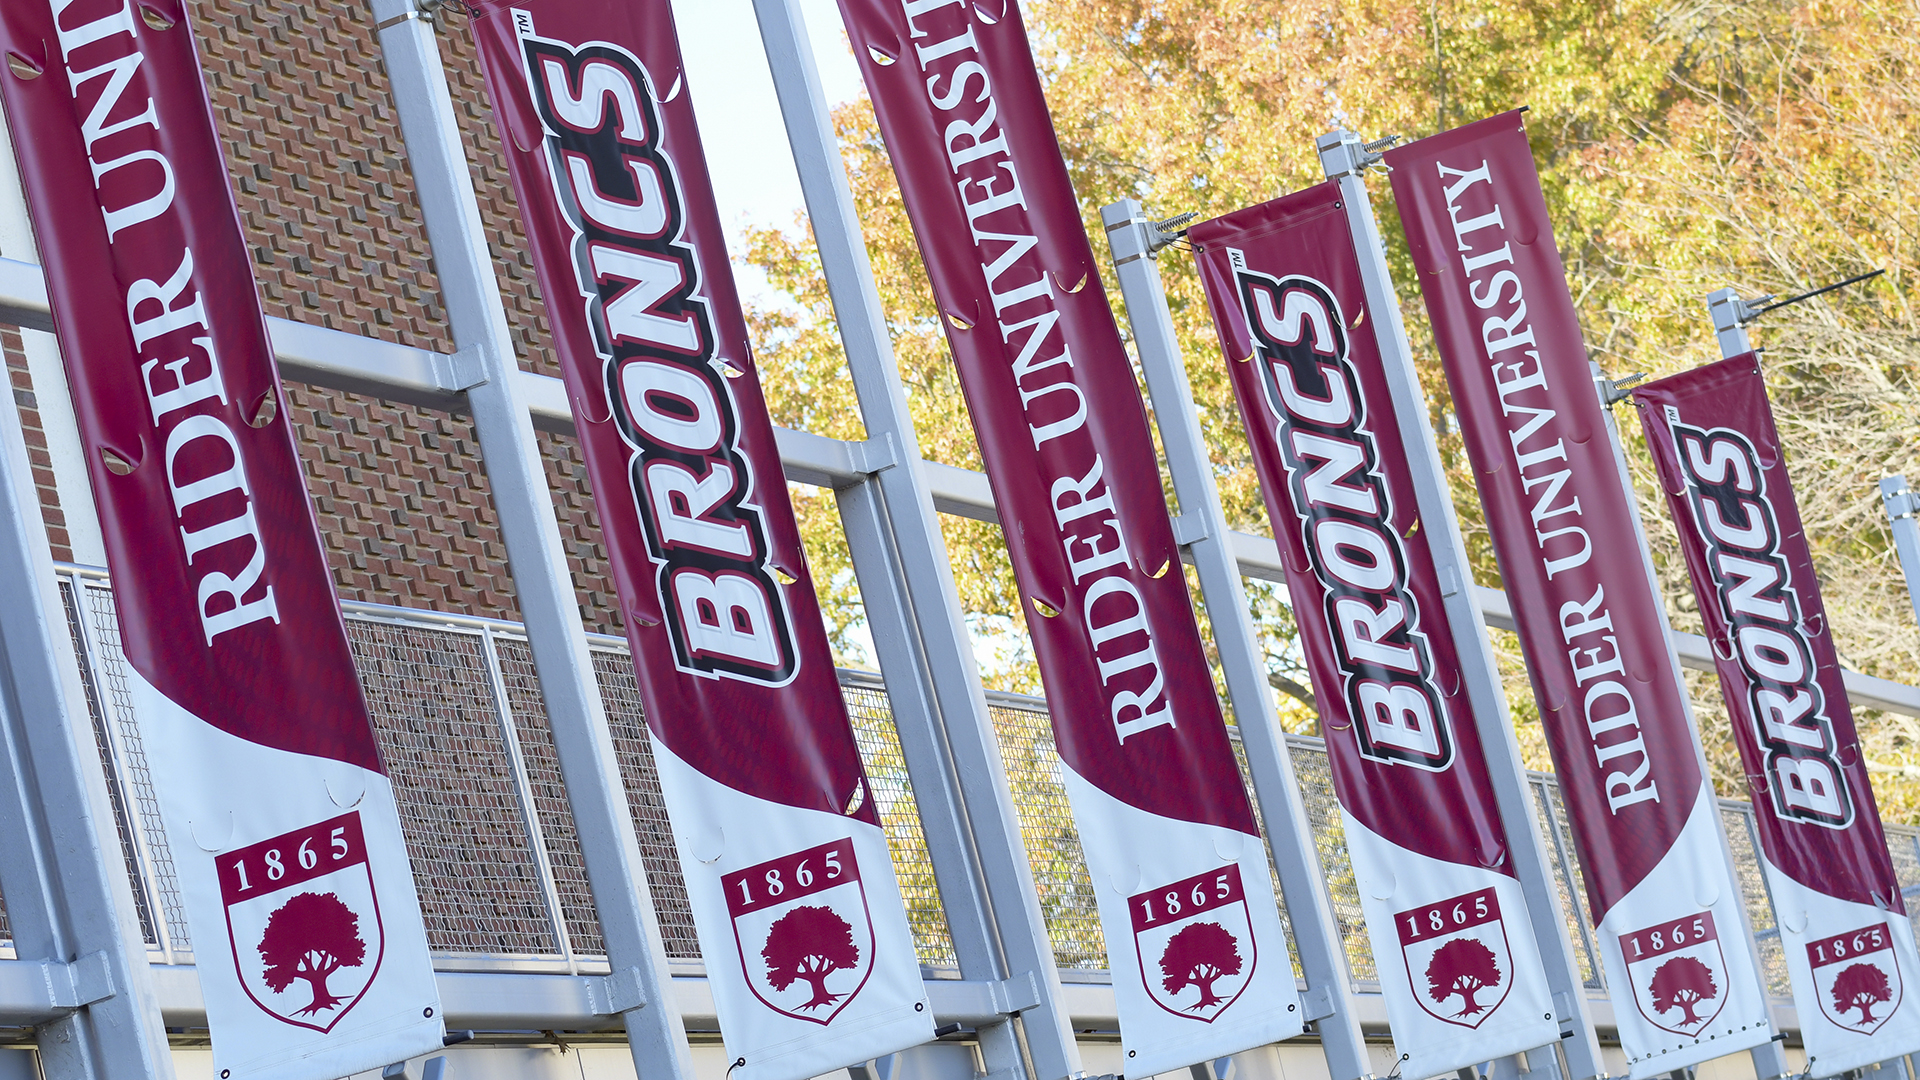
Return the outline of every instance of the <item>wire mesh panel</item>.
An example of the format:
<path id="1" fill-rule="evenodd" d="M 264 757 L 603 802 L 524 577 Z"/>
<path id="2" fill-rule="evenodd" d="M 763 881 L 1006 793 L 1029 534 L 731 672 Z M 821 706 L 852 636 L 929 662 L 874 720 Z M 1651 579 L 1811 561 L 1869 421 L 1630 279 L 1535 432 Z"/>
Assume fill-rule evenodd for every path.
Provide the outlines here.
<path id="1" fill-rule="evenodd" d="M 537 861 L 533 854 L 480 635 L 468 632 L 348 618 L 349 639 L 396 796 L 431 947 L 437 951 L 494 956 L 556 956 L 558 946 Z"/>
<path id="2" fill-rule="evenodd" d="M 1540 817 L 1550 830 L 1549 851 L 1555 862 L 1555 880 L 1570 940 L 1574 943 L 1577 962 L 1584 987 L 1590 991 L 1604 990 L 1604 977 L 1596 951 L 1596 931 L 1590 919 L 1590 911 L 1576 852 L 1571 835 L 1562 792 L 1553 777 L 1532 777 L 1532 785 Z"/>
<path id="3" fill-rule="evenodd" d="M 624 651 L 594 649 L 593 662 L 641 853 L 667 955 L 675 960 L 699 960 L 701 954 L 647 732 L 632 662 Z"/>
<path id="4" fill-rule="evenodd" d="M 913 934 L 920 964 L 938 967 L 957 967 L 957 959 L 895 725 L 890 702 L 882 686 L 854 681 L 842 681 L 842 689 L 883 828 Z"/>
<path id="5" fill-rule="evenodd" d="M 107 720 L 92 672 L 82 663 L 80 673 L 92 726 L 96 751 L 104 774 L 110 804 L 143 938 L 148 945 L 159 945 L 159 936 L 139 863 L 137 843 L 107 725 Z M 88 652 L 73 582 L 61 582 L 59 588 L 68 619 L 68 626 L 76 656 L 84 657 Z"/>
<path id="6" fill-rule="evenodd" d="M 581 849 L 529 644 L 524 640 L 495 635 L 491 638 L 505 689 L 538 822 L 573 953 L 577 955 L 603 957 L 606 951 Z"/>
<path id="7" fill-rule="evenodd" d="M 1904 826 L 1886 825 L 1884 829 L 1894 870 L 1904 898 L 1909 919 L 1920 935 L 1920 830 Z"/>
<path id="8" fill-rule="evenodd" d="M 1038 895 L 1057 964 L 1067 969 L 1100 970 L 1108 966 L 1093 888 L 1068 802 L 1048 714 L 1042 709 L 995 703 L 989 707 Z"/>
<path id="9" fill-rule="evenodd" d="M 148 906 L 151 900 L 159 901 L 175 960 L 184 961 L 191 942 L 184 906 L 129 686 L 130 669 L 123 652 L 113 592 L 103 584 L 62 582 L 62 592 L 68 606 L 69 628 L 76 638 L 76 655 L 91 658 L 96 670 L 82 661 L 82 675 L 101 750 L 120 835 L 148 943 L 158 943 Z M 144 881 L 136 858 L 138 846 L 145 849 L 146 863 Z M 86 628 L 91 630 L 91 649 L 79 638 Z M 85 629 L 79 623 L 83 613 L 78 597 L 84 597 Z M 109 755 L 109 744 L 117 742 L 118 755 Z M 136 843 L 131 824 L 138 821 L 139 835 Z"/>
<path id="10" fill-rule="evenodd" d="M 1358 983 L 1377 983 L 1378 975 L 1362 913 L 1358 887 L 1353 872 L 1326 751 L 1318 740 L 1289 739 L 1289 748 L 1315 842 L 1319 862 L 1328 884 L 1329 898 L 1354 980 Z"/>
<path id="11" fill-rule="evenodd" d="M 1776 922 L 1770 894 L 1758 856 L 1751 808 L 1722 800 L 1720 809 L 1723 823 L 1733 856 L 1747 915 L 1755 936 L 1761 963 L 1761 974 L 1770 995 L 1779 998 L 1790 998 L 1791 990 L 1780 931 Z"/>

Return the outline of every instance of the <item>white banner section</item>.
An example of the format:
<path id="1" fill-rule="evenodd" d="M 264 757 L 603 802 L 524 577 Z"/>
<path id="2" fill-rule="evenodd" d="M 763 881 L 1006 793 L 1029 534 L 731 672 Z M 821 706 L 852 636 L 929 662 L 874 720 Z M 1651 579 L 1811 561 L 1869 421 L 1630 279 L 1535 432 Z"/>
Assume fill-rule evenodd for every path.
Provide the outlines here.
<path id="1" fill-rule="evenodd" d="M 1343 809 L 1345 836 L 1381 986 L 1406 985 L 1412 994 L 1386 994 L 1385 1001 L 1403 1078 L 1426 1077 L 1459 1068 L 1462 1062 L 1481 1062 L 1551 1044 L 1558 1031 L 1550 989 L 1544 979 L 1519 880 L 1501 873 L 1427 857 L 1383 839 Z M 1538 1023 L 1516 1024 L 1515 1017 L 1532 1017 Z M 1498 1013 L 1503 1022 L 1485 1026 Z"/>
<path id="2" fill-rule="evenodd" d="M 1156 815 L 1121 802 L 1063 766 L 1062 773 L 1091 879 L 1096 890 L 1118 1012 L 1127 1019 L 1122 1031 L 1127 1077 L 1146 1077 L 1216 1057 L 1222 1044 L 1247 1049 L 1298 1036 L 1304 1027 L 1291 959 L 1286 950 L 1266 849 L 1259 837 L 1234 829 Z"/>
<path id="3" fill-rule="evenodd" d="M 716 1007 L 729 1021 L 723 1035 L 730 1057 L 746 1061 L 730 1070 L 733 1080 L 789 1080 L 817 1075 L 927 1040 L 932 1020 L 883 830 L 854 817 L 783 805 L 746 794 L 699 773 L 656 738 L 650 740 L 699 934 Z M 733 955 L 711 955 L 717 942 L 731 942 Z"/>
<path id="4" fill-rule="evenodd" d="M 1631 1080 L 1645 1080 L 1767 1042 L 1772 1031 L 1737 892 L 1721 888 L 1725 863 L 1718 834 L 1718 801 L 1704 785 L 1682 832 L 1660 863 L 1609 912 L 1597 932 L 1617 1024 L 1624 1034 L 1634 1028 L 1633 1045 L 1648 1048 L 1639 1056 L 1629 1058 Z M 1623 972 L 1629 985 L 1618 985 Z"/>
<path id="5" fill-rule="evenodd" d="M 181 781 L 155 786 L 189 929 L 209 1026 L 214 1032 L 214 1075 L 239 1080 L 347 1075 L 375 1061 L 399 1062 L 439 1043 L 442 1030 L 438 993 L 391 782 L 387 777 L 345 762 L 279 750 L 233 736 L 193 716 L 151 686 L 129 665 L 125 671 L 152 773 Z"/>

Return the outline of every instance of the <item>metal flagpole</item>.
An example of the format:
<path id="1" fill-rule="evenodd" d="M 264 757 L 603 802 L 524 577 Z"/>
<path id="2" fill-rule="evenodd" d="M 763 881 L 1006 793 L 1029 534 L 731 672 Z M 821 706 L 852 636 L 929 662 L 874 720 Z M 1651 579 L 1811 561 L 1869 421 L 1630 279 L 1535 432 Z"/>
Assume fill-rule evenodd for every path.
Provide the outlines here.
<path id="1" fill-rule="evenodd" d="M 1195 565 L 1270 844 L 1308 991 L 1302 996 L 1305 1019 L 1315 1024 L 1333 1078 L 1348 1080 L 1372 1075 L 1351 992 L 1351 977 L 1342 937 L 1335 922 L 1310 825 L 1266 680 L 1263 654 L 1250 619 L 1240 573 L 1229 544 L 1229 534 L 1153 252 L 1165 243 L 1136 200 L 1125 199 L 1102 208 L 1103 222 L 1181 511 L 1174 519 L 1175 535 Z"/>
<path id="2" fill-rule="evenodd" d="M 1880 482 L 1880 488 L 1904 577 L 1917 620 L 1920 620 L 1920 493 L 1910 489 L 1906 476 L 1897 474 L 1885 477 Z"/>
<path id="3" fill-rule="evenodd" d="M 18 412 L 9 401 L 0 406 L 0 592 L 8 601 L 0 611 L 0 750 L 10 782 L 0 781 L 0 884 L 18 963 L 39 966 L 52 1016 L 36 1028 L 42 1071 L 49 1080 L 116 1080 L 126 1076 L 170 1080 L 174 1073 L 161 1013 L 91 729 L 84 719 L 85 702 L 29 464 Z"/>
<path id="4" fill-rule="evenodd" d="M 1083 1071 L 1003 764 L 982 689 L 868 257 L 802 16 L 794 0 L 754 0 L 761 32 L 867 434 L 863 481 L 835 491 L 963 977 L 993 982 L 995 1010 L 1021 1022 L 985 1026 L 977 1033 L 987 1072 L 992 1077 L 1024 1076 L 1019 1033 L 1038 1080 L 1061 1080 Z"/>
<path id="5" fill-rule="evenodd" d="M 1364 179 L 1364 170 L 1378 158 L 1353 131 L 1337 130 L 1321 136 L 1316 142 L 1327 177 L 1338 182 L 1395 407 L 1431 554 L 1442 586 L 1468 693 L 1528 909 L 1529 918 L 1552 988 L 1569 1070 L 1576 1080 L 1607 1074 L 1587 1001 L 1584 980 L 1567 929 L 1567 918 L 1555 880 L 1556 864 L 1547 853 L 1538 813 L 1508 713 L 1505 694 L 1483 616 L 1468 587 L 1473 578 L 1408 341 Z"/>
<path id="6" fill-rule="evenodd" d="M 612 971 L 594 993 L 594 1012 L 623 1017 L 636 1069 L 643 1080 L 692 1080 L 693 1067 L 651 896 L 573 588 L 482 223 L 433 28 L 410 0 L 372 0 L 372 8 L 440 285 L 458 350 L 450 359 L 472 413 L 549 721 Z"/>

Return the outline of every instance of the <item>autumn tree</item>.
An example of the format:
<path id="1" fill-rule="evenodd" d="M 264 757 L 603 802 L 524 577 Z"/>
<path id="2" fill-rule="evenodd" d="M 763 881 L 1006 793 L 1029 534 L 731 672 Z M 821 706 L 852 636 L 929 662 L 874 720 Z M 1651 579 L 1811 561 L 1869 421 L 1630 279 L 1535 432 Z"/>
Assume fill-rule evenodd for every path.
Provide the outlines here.
<path id="1" fill-rule="evenodd" d="M 1842 971 L 1836 978 L 1830 992 L 1834 1005 L 1842 1012 L 1852 1009 L 1859 1009 L 1860 1015 L 1856 1023 L 1861 1026 L 1874 1022 L 1876 1018 L 1872 1014 L 1873 1005 L 1891 1000 L 1892 989 L 1886 973 L 1876 965 L 1865 963 L 1856 963 Z"/>
<path id="2" fill-rule="evenodd" d="M 257 949 L 265 964 L 262 976 L 267 987 L 276 993 L 284 992 L 296 979 L 308 982 L 312 1000 L 295 1015 L 309 1015 L 338 1006 L 344 999 L 328 991 L 327 979 L 341 967 L 359 967 L 365 960 L 366 944 L 359 933 L 359 916 L 333 893 L 302 892 L 291 898 L 271 915 Z"/>
<path id="3" fill-rule="evenodd" d="M 1700 1002 L 1714 998 L 1719 993 L 1711 969 L 1695 958 L 1683 956 L 1664 962 L 1656 970 L 1649 988 L 1655 1010 L 1664 1013 L 1679 1007 L 1684 1014 L 1678 1022 L 1682 1027 L 1702 1023 L 1704 1018 L 1696 1015 L 1695 1006 Z"/>
<path id="4" fill-rule="evenodd" d="M 826 979 L 832 972 L 854 968 L 860 960 L 860 951 L 853 939 L 851 926 L 829 907 L 804 905 L 791 910 L 773 923 L 761 954 L 768 967 L 769 981 L 775 990 L 784 990 L 798 980 L 808 982 L 812 992 L 810 1000 L 798 1007 L 812 1009 L 832 1004 L 846 995 L 828 992 Z"/>
<path id="5" fill-rule="evenodd" d="M 1190 985 L 1200 990 L 1200 999 L 1186 1009 L 1193 1011 L 1217 1005 L 1226 999 L 1216 995 L 1213 988 L 1216 980 L 1240 973 L 1243 964 L 1234 935 L 1215 922 L 1194 922 L 1170 936 L 1158 965 L 1163 975 L 1163 989 L 1170 994 L 1178 994 Z"/>
<path id="6" fill-rule="evenodd" d="M 1093 0 L 1024 4 L 1056 129 L 1098 252 L 1098 207 L 1119 197 L 1140 198 L 1157 217 L 1188 209 L 1213 217 L 1321 179 L 1311 140 L 1335 120 L 1366 134 L 1417 137 L 1523 104 L 1555 231 L 1592 354 L 1609 372 L 1674 373 L 1718 356 L 1701 298 L 1719 285 L 1786 294 L 1876 266 L 1890 271 L 1883 280 L 1771 315 L 1757 330 L 1832 623 L 1846 664 L 1907 682 L 1920 673 L 1920 632 L 1908 612 L 1874 484 L 1883 472 L 1920 473 L 1909 417 L 1920 413 L 1919 210 L 1910 183 L 1920 159 L 1920 10 L 1879 0 L 1691 5 L 1672 0 L 1505 0 L 1454 8 L 1404 0 Z M 904 210 L 870 109 L 861 100 L 839 107 L 834 118 L 922 451 L 938 462 L 977 469 L 979 456 Z M 863 438 L 820 267 L 801 221 L 794 230 L 754 230 L 747 255 L 793 303 L 751 314 L 776 421 L 842 438 Z M 1173 248 L 1159 261 L 1221 495 L 1233 527 L 1262 535 L 1270 530 L 1192 260 Z M 1023 608 L 996 525 L 945 515 L 945 538 L 989 686 L 1038 690 Z M 1385 182 L 1371 184 L 1444 464 L 1478 580 L 1500 583 L 1469 467 Z M 831 494 L 803 491 L 796 499 L 836 646 L 846 650 L 861 616 Z M 1920 816 L 1920 720 L 1862 714 L 1862 747 L 1892 819 Z M 1287 729 L 1312 730 L 1313 699 L 1288 611 L 1275 590 L 1249 583 Z M 1621 424 L 1671 614 L 1682 629 L 1698 629 L 1697 613 L 1635 423 Z M 1709 674 L 1691 680 L 1720 794 L 1744 797 L 1741 768 Z M 1534 768 L 1551 766 L 1514 636 L 1494 634 L 1523 751 Z"/>
<path id="7" fill-rule="evenodd" d="M 1460 996 L 1462 1005 L 1459 1016 L 1475 1015 L 1485 1009 L 1474 998 L 1480 989 L 1499 985 L 1502 978 L 1495 953 L 1482 942 L 1469 937 L 1461 937 L 1443 944 L 1433 955 L 1426 970 L 1430 996 L 1437 1003 L 1444 1003 L 1449 997 Z"/>

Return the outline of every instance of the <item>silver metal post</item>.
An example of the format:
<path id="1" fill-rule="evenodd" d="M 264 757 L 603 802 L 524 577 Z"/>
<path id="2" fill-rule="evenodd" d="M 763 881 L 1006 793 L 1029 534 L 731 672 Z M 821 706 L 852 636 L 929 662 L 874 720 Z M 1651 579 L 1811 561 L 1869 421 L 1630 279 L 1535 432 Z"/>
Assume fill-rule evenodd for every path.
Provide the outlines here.
<path id="1" fill-rule="evenodd" d="M 1612 412 L 1612 405 L 1628 396 L 1625 390 L 1603 375 L 1597 363 L 1589 362 L 1614 456 L 1618 478 L 1625 496 L 1655 608 L 1659 614 L 1665 646 L 1672 661 L 1672 671 L 1688 726 L 1698 731 L 1698 722 L 1693 714 L 1691 697 L 1680 668 L 1674 633 L 1659 586 L 1623 447 L 1623 443 Z M 1792 1074 L 1780 1042 L 1772 1040 L 1749 1050 L 1758 1080 L 1779 1080 Z M 1741 930 L 1756 976 L 1765 971 L 1744 898 L 1739 906 Z M 1740 876 L 1716 804 L 1716 828 L 1714 833 L 1726 867 L 1727 877 L 1739 889 Z M 1712 774 L 1699 739 L 1693 740 L 1702 782 L 1709 784 Z M 1723 335 L 1723 350 L 1728 347 Z"/>
<path id="2" fill-rule="evenodd" d="M 1920 621 L 1920 493 L 1910 488 L 1905 475 L 1890 475 L 1880 481 L 1881 494 L 1916 619 Z"/>
<path id="3" fill-rule="evenodd" d="M 1751 352 L 1753 347 L 1745 328 L 1754 316 L 1747 301 L 1743 300 L 1736 289 L 1724 288 L 1710 293 L 1707 301 L 1709 312 L 1712 317 L 1722 358 L 1729 358 Z"/>
<path id="4" fill-rule="evenodd" d="M 1468 586 L 1474 580 L 1409 345 L 1363 175 L 1374 158 L 1356 133 L 1338 129 L 1317 139 L 1325 174 L 1338 183 L 1380 349 L 1430 551 L 1439 578 L 1467 692 L 1526 901 L 1529 919 L 1554 996 L 1561 1031 L 1572 1033 L 1560 1041 L 1574 1080 L 1607 1075 L 1586 997 L 1583 977 L 1567 928 L 1566 916 L 1554 878 L 1556 867 L 1543 840 L 1542 825 L 1508 713 L 1505 693 L 1483 616 Z M 1552 1058 L 1552 1047 L 1528 1055 Z"/>
<path id="5" fill-rule="evenodd" d="M 1005 982 L 995 996 L 1004 1012 L 1018 1014 L 1034 1077 L 1051 1080 L 1080 1075 L 1082 1067 L 1002 760 L 976 666 L 860 227 L 801 14 L 793 0 L 754 0 L 757 17 L 866 430 L 868 479 L 836 493 L 963 976 Z M 1020 1041 L 1010 1022 L 980 1029 L 980 1046 L 990 1075 L 1022 1075 Z"/>
<path id="6" fill-rule="evenodd" d="M 455 344 L 485 381 L 465 388 L 508 554 L 513 578 L 611 967 L 606 1009 L 623 1017 L 636 1069 L 643 1080 L 692 1080 L 693 1068 L 653 904 L 553 509 L 465 154 L 432 26 L 417 16 L 412 0 L 371 0 L 380 42 Z"/>
<path id="7" fill-rule="evenodd" d="M 173 1067 L 143 939 L 90 723 L 85 720 L 84 697 L 17 411 L 9 400 L 0 405 L 0 594 L 8 598 L 0 608 L 0 748 L 8 781 L 0 781 L 0 882 L 18 961 L 43 964 L 57 1016 L 39 1025 L 37 1039 L 44 1075 L 51 1080 L 172 1079 Z"/>
<path id="8" fill-rule="evenodd" d="M 1141 365 L 1144 371 L 1179 504 L 1174 530 L 1195 565 L 1271 847 L 1308 991 L 1302 998 L 1307 1018 L 1315 1023 L 1333 1078 L 1344 1080 L 1372 1075 L 1353 1000 L 1351 976 L 1307 816 L 1266 679 L 1264 657 L 1250 617 L 1238 566 L 1228 545 L 1229 534 L 1156 262 L 1151 258 L 1154 234 L 1137 201 L 1127 198 L 1103 208 L 1102 215 Z"/>

